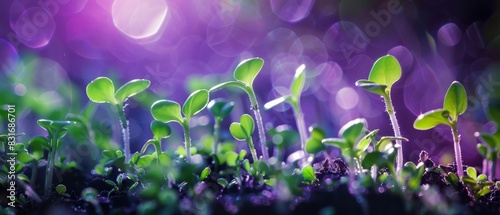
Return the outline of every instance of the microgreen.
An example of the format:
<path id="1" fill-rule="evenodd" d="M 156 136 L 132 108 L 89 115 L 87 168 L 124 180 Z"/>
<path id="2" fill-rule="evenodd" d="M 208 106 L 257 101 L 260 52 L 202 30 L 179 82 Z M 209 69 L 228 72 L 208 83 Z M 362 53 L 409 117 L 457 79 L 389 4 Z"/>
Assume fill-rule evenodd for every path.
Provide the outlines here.
<path id="1" fill-rule="evenodd" d="M 489 181 L 492 181 L 496 174 L 496 164 L 500 150 L 500 139 L 496 138 L 495 135 L 488 134 L 486 133 L 482 133 L 476 132 L 475 135 L 480 138 L 483 142 L 485 144 L 478 143 L 477 146 L 477 150 L 479 153 L 483 158 L 486 165 L 486 166 L 483 167 L 483 172 L 487 173 Z"/>
<path id="2" fill-rule="evenodd" d="M 87 95 L 90 100 L 96 103 L 109 103 L 113 105 L 116 109 L 118 113 L 120 119 L 120 123 L 122 128 L 122 133 L 124 145 L 125 157 L 127 161 L 130 159 L 131 152 L 130 151 L 130 134 L 128 122 L 125 116 L 124 108 L 126 107 L 125 103 L 127 99 L 135 95 L 144 91 L 148 88 L 150 84 L 150 80 L 139 79 L 135 79 L 130 81 L 126 83 L 122 86 L 115 92 L 115 87 L 113 83 L 109 78 L 105 77 L 99 77 L 87 84 L 86 91 Z"/>
<path id="3" fill-rule="evenodd" d="M 182 107 L 182 114 L 181 111 L 181 106 L 177 102 L 169 100 L 160 100 L 154 103 L 151 107 L 151 112 L 154 119 L 160 121 L 164 123 L 175 122 L 179 123 L 182 127 L 184 132 L 186 155 L 187 162 L 191 162 L 191 154 L 190 150 L 186 150 L 191 148 L 191 139 L 190 135 L 189 122 L 192 117 L 204 109 L 207 105 L 209 97 L 209 94 L 207 90 L 201 89 L 203 90 L 198 90 L 191 93 L 184 103 Z"/>
<path id="4" fill-rule="evenodd" d="M 309 184 L 313 184 L 317 180 L 315 174 L 313 167 L 309 165 L 304 165 L 302 168 L 301 173 L 305 181 Z"/>
<path id="5" fill-rule="evenodd" d="M 469 191 L 473 194 L 473 198 L 476 199 L 480 197 L 484 196 L 490 193 L 490 186 L 494 185 L 494 183 L 490 181 L 487 181 L 487 176 L 484 174 L 480 174 L 478 175 L 474 167 L 468 167 L 466 171 L 467 175 L 462 176 L 461 178 L 464 183 L 469 189 Z"/>
<path id="6" fill-rule="evenodd" d="M 47 164 L 45 182 L 45 188 L 44 186 L 45 191 L 44 195 L 47 200 L 50 195 L 51 188 L 54 168 L 54 164 L 56 160 L 56 154 L 59 147 L 59 143 L 61 138 L 65 136 L 67 132 L 67 127 L 75 123 L 71 121 L 55 121 L 43 119 L 38 120 L 38 125 L 44 129 L 48 132 L 49 148 L 50 146 L 49 153 L 47 160 Z"/>
<path id="7" fill-rule="evenodd" d="M 395 57 L 390 55 L 386 55 L 378 59 L 374 64 L 371 70 L 369 75 L 368 80 L 358 80 L 355 85 L 374 94 L 380 95 L 384 100 L 386 107 L 386 111 L 389 116 L 394 133 L 394 137 L 401 137 L 399 125 L 396 117 L 394 108 L 392 103 L 391 94 L 391 88 L 395 82 L 399 80 L 401 76 L 401 67 L 398 61 Z M 401 145 L 398 149 L 398 155 L 396 161 L 396 170 L 399 171 L 403 168 L 403 148 L 400 140 L 396 140 L 396 144 Z"/>
<path id="8" fill-rule="evenodd" d="M 234 107 L 234 102 L 228 102 L 221 98 L 217 98 L 210 101 L 207 106 L 207 109 L 213 114 L 215 118 L 214 129 L 214 136 L 212 154 L 216 154 L 218 150 L 217 148 L 218 146 L 220 135 L 220 126 L 223 119 L 228 116 Z"/>
<path id="9" fill-rule="evenodd" d="M 267 110 L 272 108 L 279 104 L 285 102 L 289 103 L 292 107 L 294 114 L 297 127 L 301 140 L 301 149 L 304 150 L 304 157 L 308 153 L 306 148 L 307 136 L 306 127 L 303 113 L 301 109 L 300 103 L 300 99 L 304 85 L 306 76 L 305 71 L 305 65 L 303 64 L 297 68 L 293 79 L 291 84 L 289 88 L 290 94 L 280 97 L 266 103 L 263 107 Z"/>
<path id="10" fill-rule="evenodd" d="M 253 118 L 249 115 L 247 114 L 243 114 L 240 118 L 240 122 L 233 122 L 230 126 L 230 132 L 234 138 L 241 141 L 241 140 L 245 140 L 248 144 L 254 162 L 258 161 L 258 159 L 254 145 L 251 137 L 255 129 L 254 126 L 254 122 Z"/>
<path id="11" fill-rule="evenodd" d="M 98 196 L 98 192 L 95 188 L 89 187 L 88 187 L 81 191 L 81 197 L 84 201 L 88 202 L 94 206 L 96 211 L 96 214 L 100 215 L 104 214 L 97 198 Z"/>
<path id="12" fill-rule="evenodd" d="M 209 92 L 213 92 L 227 87 L 236 87 L 244 90 L 249 97 L 256 121 L 258 130 L 261 148 L 262 154 L 265 161 L 269 158 L 266 144 L 266 139 L 264 127 L 259 107 L 255 93 L 253 89 L 253 84 L 254 80 L 262 68 L 264 63 L 263 59 L 259 58 L 251 58 L 243 61 L 237 66 L 233 74 L 236 81 L 230 81 L 222 83 L 211 88 Z"/>
<path id="13" fill-rule="evenodd" d="M 323 145 L 322 141 L 325 137 L 325 133 L 323 129 L 318 126 L 314 125 L 309 127 L 309 131 L 312 135 L 310 137 L 306 139 L 306 144 L 305 149 L 307 153 L 314 155 L 324 150 L 325 148 L 324 143 Z"/>
<path id="14" fill-rule="evenodd" d="M 155 148 L 157 159 L 157 163 L 161 162 L 160 161 L 159 157 L 160 158 L 162 154 L 161 145 L 161 140 L 169 137 L 171 133 L 171 129 L 169 125 L 160 121 L 156 120 L 153 120 L 150 125 L 150 128 L 153 134 L 153 139 L 150 139 L 146 142 L 141 150 L 141 153 L 144 153 L 149 145 L 153 145 Z"/>
<path id="15" fill-rule="evenodd" d="M 438 125 L 441 124 L 451 127 L 454 143 L 455 156 L 455 160 L 457 167 L 457 173 L 459 177 L 463 177 L 463 169 L 461 155 L 460 138 L 457 127 L 458 116 L 464 113 L 467 107 L 467 101 L 466 92 L 462 84 L 456 81 L 454 81 L 450 86 L 447 91 L 444 100 L 442 109 L 438 109 L 429 111 L 418 116 L 414 123 L 414 128 L 421 130 L 427 130 L 433 128 Z"/>

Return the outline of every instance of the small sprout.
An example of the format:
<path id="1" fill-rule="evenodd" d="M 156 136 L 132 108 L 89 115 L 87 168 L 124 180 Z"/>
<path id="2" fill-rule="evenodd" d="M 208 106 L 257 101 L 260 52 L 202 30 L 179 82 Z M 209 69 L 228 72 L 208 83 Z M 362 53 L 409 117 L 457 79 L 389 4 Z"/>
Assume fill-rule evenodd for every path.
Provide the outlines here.
<path id="1" fill-rule="evenodd" d="M 95 207 L 96 213 L 96 214 L 100 215 L 104 214 L 98 200 L 97 201 L 98 192 L 95 188 L 89 187 L 83 190 L 81 194 L 81 198 L 85 201 L 90 203 Z"/>
<path id="2" fill-rule="evenodd" d="M 228 102 L 221 98 L 217 98 L 217 99 L 212 100 L 208 103 L 207 108 L 215 117 L 214 130 L 214 136 L 212 154 L 217 154 L 218 149 L 217 149 L 219 141 L 220 135 L 220 126 L 223 119 L 228 116 L 233 109 L 234 107 L 234 102 Z"/>
<path id="3" fill-rule="evenodd" d="M 258 159 L 254 145 L 251 137 L 254 131 L 254 123 L 253 119 L 250 115 L 246 114 L 245 114 L 240 117 L 240 122 L 233 122 L 230 126 L 230 132 L 234 138 L 241 141 L 243 140 L 247 141 L 254 162 L 258 160 Z"/>
<path id="4" fill-rule="evenodd" d="M 500 134 L 498 127 L 497 131 L 494 135 L 483 133 L 475 132 L 475 136 L 480 138 L 484 144 L 478 143 L 477 146 L 477 150 L 484 160 L 483 164 L 487 164 L 483 168 L 483 173 L 487 173 L 489 181 L 492 181 L 496 174 L 496 168 L 498 156 L 500 153 L 500 138 L 498 138 L 498 134 Z"/>
<path id="5" fill-rule="evenodd" d="M 293 79 L 289 89 L 290 90 L 290 94 L 278 98 L 268 102 L 264 106 L 265 109 L 270 109 L 284 102 L 288 102 L 292 107 L 294 113 L 295 119 L 301 140 L 301 149 L 304 150 L 304 155 L 307 153 L 314 154 L 316 153 L 311 153 L 311 149 L 307 150 L 307 142 L 309 141 L 307 136 L 306 127 L 302 110 L 301 111 L 300 100 L 305 81 L 305 65 L 303 64 L 297 68 Z M 317 146 L 322 145 L 320 144 L 316 144 Z"/>
<path id="6" fill-rule="evenodd" d="M 471 196 L 476 200 L 480 197 L 484 196 L 490 193 L 491 192 L 490 187 L 490 186 L 494 185 L 494 182 L 488 181 L 487 180 L 487 176 L 483 174 L 477 175 L 477 171 L 472 167 L 468 167 L 466 170 L 467 175 L 462 176 L 461 178 L 464 184 L 469 188 L 468 191 L 472 194 Z"/>
<path id="7" fill-rule="evenodd" d="M 66 190 L 67 190 L 65 185 L 61 184 L 60 184 L 56 186 L 56 190 L 59 195 L 61 195 L 61 196 L 66 194 Z"/>
<path id="8" fill-rule="evenodd" d="M 154 119 L 160 121 L 164 123 L 175 122 L 179 123 L 183 128 L 184 133 L 185 145 L 185 149 L 191 148 L 191 140 L 189 126 L 190 119 L 195 115 L 201 111 L 207 106 L 209 95 L 207 90 L 202 89 L 195 91 L 187 98 L 182 107 L 182 113 L 184 114 L 184 118 L 181 113 L 181 106 L 177 102 L 169 100 L 160 100 L 155 102 L 151 107 L 151 112 Z M 189 150 L 186 154 L 186 158 L 189 163 L 191 160 L 191 154 Z"/>
<path id="9" fill-rule="evenodd" d="M 38 125 L 44 129 L 48 132 L 49 148 L 49 154 L 47 160 L 47 164 L 45 182 L 45 191 L 44 195 L 47 200 L 50 196 L 50 192 L 52 187 L 52 182 L 54 167 L 56 160 L 57 149 L 59 148 L 59 142 L 60 138 L 64 137 L 67 132 L 67 127 L 75 123 L 71 121 L 56 121 L 41 119 L 37 121 Z"/>
<path id="10" fill-rule="evenodd" d="M 315 172 L 314 171 L 313 167 L 309 165 L 305 165 L 302 169 L 301 172 L 303 177 L 307 182 L 311 184 L 315 182 L 316 180 Z"/>
<path id="11" fill-rule="evenodd" d="M 232 151 L 230 151 L 225 154 L 226 160 L 227 165 L 233 167 L 237 166 L 237 162 L 239 157 L 238 154 Z"/>
<path id="12" fill-rule="evenodd" d="M 209 92 L 213 92 L 228 87 L 236 87 L 242 89 L 249 97 L 256 121 L 258 130 L 262 153 L 264 159 L 266 162 L 269 157 L 266 145 L 266 139 L 264 127 L 257 100 L 253 87 L 254 80 L 262 68 L 264 63 L 263 59 L 259 58 L 251 58 L 243 61 L 238 65 L 233 74 L 236 81 L 230 81 L 222 83 L 211 88 Z"/>
<path id="13" fill-rule="evenodd" d="M 206 167 L 201 173 L 199 177 L 199 180 L 202 181 L 206 178 L 207 178 L 207 176 L 211 173 L 211 169 L 208 167 Z"/>
<path id="14" fill-rule="evenodd" d="M 122 86 L 115 92 L 115 87 L 113 83 L 109 78 L 105 77 L 98 77 L 92 81 L 87 85 L 86 90 L 87 95 L 90 100 L 96 103 L 109 103 L 113 105 L 116 109 L 118 113 L 120 119 L 120 123 L 122 128 L 122 134 L 124 145 L 125 157 L 127 161 L 130 159 L 131 152 L 130 151 L 130 133 L 127 119 L 126 119 L 124 110 L 127 99 L 135 95 L 144 91 L 148 88 L 150 84 L 150 80 L 139 79 L 135 79 L 128 82 Z"/>
<path id="15" fill-rule="evenodd" d="M 325 148 L 324 143 L 323 145 L 322 141 L 325 137 L 325 132 L 320 127 L 316 126 L 310 126 L 309 129 L 310 134 L 311 132 L 311 136 L 306 140 L 306 144 L 305 149 L 307 153 L 314 155 L 324 150 Z"/>
<path id="16" fill-rule="evenodd" d="M 153 139 L 148 140 L 143 146 L 142 150 L 141 148 L 141 153 L 144 153 L 149 145 L 153 145 L 155 148 L 157 158 L 158 157 L 157 161 L 158 165 L 160 161 L 159 157 L 163 154 L 161 148 L 161 140 L 169 137 L 171 133 L 171 129 L 169 125 L 160 121 L 156 120 L 153 120 L 150 125 L 150 128 L 153 134 Z"/>
<path id="17" fill-rule="evenodd" d="M 391 124 L 393 128 L 395 138 L 396 137 L 401 137 L 399 125 L 396 117 L 394 108 L 392 103 L 391 94 L 391 89 L 394 83 L 400 79 L 402 71 L 400 65 L 398 61 L 395 57 L 390 55 L 386 55 L 378 59 L 374 64 L 371 70 L 369 75 L 368 80 L 359 80 L 356 82 L 356 86 L 375 94 L 379 95 L 383 98 L 386 105 L 386 110 L 390 118 Z M 403 168 L 403 152 L 402 145 L 400 140 L 396 140 L 396 144 L 401 146 L 398 149 L 398 154 L 396 162 L 396 168 L 398 172 Z"/>
<path id="18" fill-rule="evenodd" d="M 223 187 L 224 188 L 228 186 L 229 182 L 224 178 L 219 178 L 218 180 L 217 178 L 217 183 Z"/>
<path id="19" fill-rule="evenodd" d="M 458 116 L 464 113 L 467 107 L 467 99 L 465 90 L 462 84 L 456 81 L 454 81 L 449 87 L 445 96 L 442 109 L 432 110 L 418 116 L 414 123 L 414 128 L 421 130 L 427 130 L 433 128 L 439 124 L 443 124 L 451 127 L 452 132 L 453 136 L 455 153 L 455 160 L 457 167 L 457 171 L 458 177 L 463 177 L 463 169 L 461 155 L 460 138 L 457 127 Z"/>

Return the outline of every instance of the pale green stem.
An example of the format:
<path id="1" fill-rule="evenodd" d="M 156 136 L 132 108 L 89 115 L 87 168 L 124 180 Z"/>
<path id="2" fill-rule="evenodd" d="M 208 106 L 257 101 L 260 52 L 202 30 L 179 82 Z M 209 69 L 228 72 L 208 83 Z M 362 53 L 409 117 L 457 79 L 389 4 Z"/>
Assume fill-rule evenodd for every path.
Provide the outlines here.
<path id="1" fill-rule="evenodd" d="M 258 158 L 256 153 L 255 146 L 254 146 L 252 138 L 248 138 L 247 141 L 247 142 L 249 146 L 250 151 L 252 155 L 253 160 L 254 162 L 258 161 Z"/>
<path id="2" fill-rule="evenodd" d="M 459 178 L 463 176 L 463 170 L 461 153 L 460 140 L 460 135 L 458 134 L 457 123 L 456 121 L 453 121 L 451 125 L 451 128 L 453 136 L 454 146 L 455 156 L 455 160 L 457 168 L 457 173 Z"/>
<path id="3" fill-rule="evenodd" d="M 292 102 L 292 105 L 294 113 L 298 131 L 299 131 L 299 134 L 301 142 L 301 148 L 304 152 L 304 160 L 308 159 L 307 158 L 307 154 L 305 146 L 307 138 L 307 132 L 306 128 L 303 114 L 301 110 L 300 104 L 300 100 L 297 100 L 297 102 Z"/>
<path id="4" fill-rule="evenodd" d="M 492 181 L 496 178 L 496 165 L 497 159 L 494 155 L 493 157 L 490 165 L 491 167 L 489 176 L 489 180 Z"/>
<path id="5" fill-rule="evenodd" d="M 214 135 L 213 146 L 212 154 L 217 154 L 218 146 L 220 135 L 220 126 L 222 119 L 219 117 L 215 117 L 214 131 Z"/>
<path id="6" fill-rule="evenodd" d="M 120 105 L 116 105 L 120 119 L 120 124 L 122 128 L 122 135 L 124 144 L 124 148 L 125 160 L 127 163 L 129 160 L 131 155 L 130 146 L 130 133 L 128 120 L 126 119 L 123 107 Z"/>
<path id="7" fill-rule="evenodd" d="M 189 126 L 189 119 L 186 118 L 182 125 L 184 133 L 185 142 L 186 154 L 186 158 L 187 162 L 191 162 L 191 149 L 190 151 L 191 146 L 191 142 Z"/>
<path id="8" fill-rule="evenodd" d="M 58 145 L 58 141 L 57 137 L 58 135 L 57 134 L 50 137 L 50 144 L 52 148 L 51 149 L 48 156 L 46 171 L 45 184 L 45 189 L 44 198 L 47 199 L 50 197 L 53 175 L 55 158 Z"/>
<path id="9" fill-rule="evenodd" d="M 400 128 L 397 120 L 390 95 L 390 92 L 387 92 L 386 96 L 383 96 L 385 104 L 386 104 L 386 110 L 390 118 L 391 124 L 394 132 L 394 136 L 397 137 L 402 137 L 400 132 Z M 396 145 L 400 145 L 399 146 L 396 159 L 396 172 L 400 172 L 402 170 L 403 164 L 403 148 L 402 141 L 400 140 L 396 140 Z"/>
<path id="10" fill-rule="evenodd" d="M 255 94 L 252 89 L 249 86 L 247 90 L 246 88 L 245 90 L 249 96 L 251 103 L 252 108 L 254 113 L 257 126 L 258 130 L 261 147 L 263 159 L 267 161 L 269 157 L 267 148 L 266 144 L 266 140 L 265 131 L 264 127 L 257 100 Z"/>

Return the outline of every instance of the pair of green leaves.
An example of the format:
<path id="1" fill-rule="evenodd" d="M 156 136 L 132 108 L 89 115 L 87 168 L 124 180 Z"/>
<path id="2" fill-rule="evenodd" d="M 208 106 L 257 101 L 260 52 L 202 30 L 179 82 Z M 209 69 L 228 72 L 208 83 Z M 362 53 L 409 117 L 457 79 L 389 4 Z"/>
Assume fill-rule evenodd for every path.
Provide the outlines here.
<path id="1" fill-rule="evenodd" d="M 61 138 L 66 135 L 68 126 L 75 124 L 73 121 L 56 121 L 44 119 L 39 119 L 37 122 L 40 127 L 41 127 L 48 132 L 50 138 L 54 138 L 58 139 Z"/>
<path id="2" fill-rule="evenodd" d="M 438 109 L 432 110 L 422 114 L 415 120 L 414 124 L 414 128 L 421 130 L 427 130 L 432 128 L 440 124 L 451 126 L 457 122 L 458 116 L 462 114 L 466 111 L 467 107 L 467 97 L 466 92 L 462 84 L 456 81 L 454 81 L 449 87 L 445 96 L 442 109 Z"/>
<path id="3" fill-rule="evenodd" d="M 301 173 L 304 179 L 310 183 L 314 183 L 312 182 L 316 181 L 316 177 L 315 172 L 312 166 L 308 164 L 306 165 L 304 165 L 301 170 Z"/>
<path id="4" fill-rule="evenodd" d="M 306 141 L 305 149 L 307 153 L 315 155 L 325 149 L 325 147 L 322 141 L 325 137 L 325 133 L 323 129 L 318 126 L 314 125 L 309 127 L 309 131 L 311 135 Z"/>
<path id="5" fill-rule="evenodd" d="M 246 140 L 250 139 L 255 129 L 254 125 L 254 121 L 252 117 L 251 116 L 247 114 L 243 114 L 240 118 L 240 122 L 233 122 L 230 126 L 230 132 L 236 140 Z"/>
<path id="6" fill-rule="evenodd" d="M 303 64 L 297 68 L 293 79 L 289 89 L 290 90 L 290 94 L 289 95 L 285 95 L 268 102 L 264 105 L 264 109 L 268 110 L 284 102 L 288 102 L 294 106 L 298 106 L 304 85 L 306 76 L 305 73 L 305 65 Z"/>
<path id="7" fill-rule="evenodd" d="M 226 117 L 230 114 L 234 107 L 234 102 L 228 102 L 224 99 L 222 98 L 218 98 L 212 100 L 208 103 L 207 108 L 215 117 L 222 119 Z"/>
<path id="8" fill-rule="evenodd" d="M 135 79 L 128 82 L 122 86 L 115 92 L 115 87 L 113 83 L 109 78 L 105 77 L 98 77 L 87 85 L 86 92 L 90 100 L 96 103 L 110 103 L 110 104 L 123 106 L 124 102 L 130 97 L 135 95 L 147 89 L 150 84 L 150 80 L 140 79 Z"/>
<path id="9" fill-rule="evenodd" d="M 484 174 L 477 175 L 476 169 L 472 167 L 468 167 L 466 171 L 467 175 L 462 176 L 462 180 L 464 183 L 469 189 L 473 195 L 476 199 L 489 193 L 490 193 L 490 191 L 489 187 L 493 185 L 494 183 L 490 181 L 487 181 L 487 176 Z"/>
<path id="10" fill-rule="evenodd" d="M 207 90 L 201 89 L 202 90 L 197 90 L 190 94 L 191 95 L 187 98 L 182 107 L 182 114 L 181 113 L 181 106 L 177 102 L 170 100 L 160 100 L 154 103 L 151 107 L 151 112 L 154 119 L 162 122 L 166 123 L 174 121 L 179 123 L 182 125 L 188 122 L 190 118 L 204 109 L 207 105 L 209 97 L 209 94 Z M 184 118 L 182 115 L 184 113 Z"/>
<path id="11" fill-rule="evenodd" d="M 211 88 L 210 91 L 216 91 L 226 87 L 238 87 L 242 89 L 250 95 L 253 94 L 253 83 L 256 77 L 262 69 L 264 63 L 263 59 L 259 58 L 248 58 L 250 59 L 243 60 L 236 68 L 233 74 L 233 76 L 236 81 L 230 81 L 222 83 Z"/>
<path id="12" fill-rule="evenodd" d="M 358 80 L 355 85 L 372 93 L 377 94 L 383 97 L 387 97 L 390 93 L 391 88 L 394 83 L 400 79 L 402 71 L 400 65 L 398 61 L 395 57 L 390 55 L 386 55 L 378 59 L 374 64 L 370 72 L 368 80 Z"/>
<path id="13" fill-rule="evenodd" d="M 367 123 L 365 119 L 361 118 L 351 120 L 351 121 L 347 123 L 340 129 L 339 134 L 342 138 L 329 138 L 323 139 L 323 143 L 328 145 L 332 145 L 341 149 L 343 154 L 346 156 L 351 157 L 355 156 L 354 153 L 356 149 L 354 147 L 357 139 L 365 128 Z M 361 146 L 365 151 L 367 146 Z"/>

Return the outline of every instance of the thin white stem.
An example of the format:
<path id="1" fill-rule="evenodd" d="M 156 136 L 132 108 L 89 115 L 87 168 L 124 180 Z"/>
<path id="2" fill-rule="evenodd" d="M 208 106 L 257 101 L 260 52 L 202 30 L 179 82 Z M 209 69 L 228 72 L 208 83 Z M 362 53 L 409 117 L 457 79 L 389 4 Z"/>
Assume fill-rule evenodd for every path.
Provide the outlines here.
<path id="1" fill-rule="evenodd" d="M 258 106 L 254 106 L 253 109 L 256 120 L 259 136 L 262 153 L 263 158 L 266 162 L 267 161 L 269 157 L 267 148 L 266 143 L 266 139 L 264 127 L 260 111 L 258 108 Z"/>
<path id="2" fill-rule="evenodd" d="M 452 124 L 451 128 L 453 136 L 454 146 L 455 156 L 455 160 L 457 168 L 457 173 L 459 178 L 463 176 L 463 170 L 461 153 L 460 140 L 460 135 L 458 134 L 458 130 L 456 125 L 456 121 L 455 120 Z"/>
<path id="3" fill-rule="evenodd" d="M 391 123 L 395 137 L 402 137 L 400 132 L 400 128 L 397 120 L 390 96 L 390 92 L 388 92 L 386 96 L 383 96 L 385 104 L 386 104 L 386 110 L 390 118 Z M 402 170 L 403 164 L 403 148 L 402 141 L 400 140 L 396 140 L 396 145 L 400 145 L 399 146 L 396 159 L 396 172 L 398 173 Z"/>
<path id="4" fill-rule="evenodd" d="M 292 104 L 295 117 L 296 123 L 300 138 L 301 142 L 301 148 L 304 152 L 304 159 L 308 158 L 307 157 L 307 154 L 305 146 L 307 138 L 307 132 L 306 128 L 303 114 L 300 107 L 300 103 L 299 100 L 296 104 Z"/>
<path id="5" fill-rule="evenodd" d="M 191 163 L 191 149 L 190 151 L 191 146 L 191 142 L 189 126 L 188 121 L 189 123 L 189 119 L 186 119 L 186 122 L 182 125 L 184 132 L 185 143 L 186 153 L 186 158 L 187 162 Z"/>

